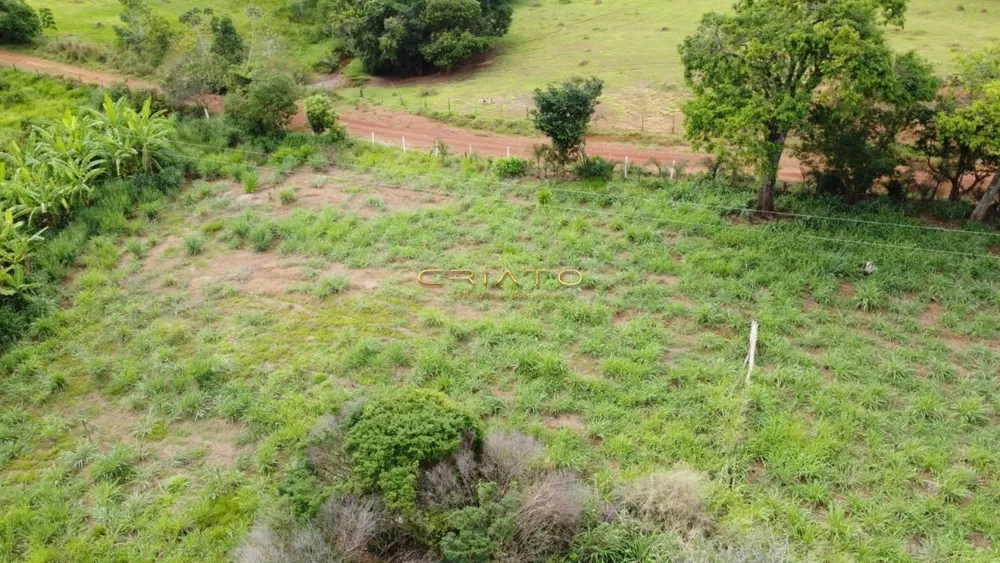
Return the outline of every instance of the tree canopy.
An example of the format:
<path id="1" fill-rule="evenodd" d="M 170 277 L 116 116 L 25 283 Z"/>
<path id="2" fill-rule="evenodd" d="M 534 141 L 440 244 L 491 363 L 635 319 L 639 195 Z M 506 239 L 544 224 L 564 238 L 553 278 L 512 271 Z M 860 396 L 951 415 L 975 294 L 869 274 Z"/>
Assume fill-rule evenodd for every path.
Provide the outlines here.
<path id="1" fill-rule="evenodd" d="M 361 60 L 368 71 L 377 74 L 394 73 L 406 76 L 423 74 L 437 70 L 451 70 L 475 56 L 486 51 L 496 40 L 508 31 L 513 10 L 506 0 L 337 0 L 339 4 L 333 30 L 343 40 L 348 51 Z"/>
<path id="2" fill-rule="evenodd" d="M 732 155 L 740 165 L 753 167 L 762 182 L 756 208 L 762 212 L 774 211 L 774 190 L 780 160 L 790 134 L 803 133 L 810 125 L 809 115 L 820 92 L 836 83 L 845 96 L 874 90 L 892 74 L 892 57 L 881 30 L 886 23 L 902 23 L 906 0 L 739 0 L 730 14 L 707 13 L 695 34 L 687 38 L 679 48 L 687 81 L 695 97 L 684 106 L 686 134 L 695 147 Z"/>
<path id="3" fill-rule="evenodd" d="M 0 0 L 0 44 L 28 43 L 41 33 L 42 23 L 37 13 L 22 0 Z"/>

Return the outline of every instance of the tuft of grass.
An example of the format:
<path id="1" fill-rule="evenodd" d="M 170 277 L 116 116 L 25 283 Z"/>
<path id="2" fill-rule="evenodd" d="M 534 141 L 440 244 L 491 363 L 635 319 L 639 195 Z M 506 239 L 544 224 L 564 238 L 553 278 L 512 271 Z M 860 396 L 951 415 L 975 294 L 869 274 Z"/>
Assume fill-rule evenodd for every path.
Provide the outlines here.
<path id="1" fill-rule="evenodd" d="M 183 242 L 186 253 L 190 256 L 194 256 L 199 255 L 203 252 L 205 241 L 204 237 L 199 234 L 193 234 L 184 238 Z"/>
<path id="2" fill-rule="evenodd" d="M 284 188 L 279 191 L 278 195 L 279 201 L 283 204 L 287 205 L 295 202 L 297 198 L 295 190 L 292 188 Z"/>
<path id="3" fill-rule="evenodd" d="M 339 294 L 348 291 L 351 286 L 350 281 L 346 276 L 340 275 L 330 276 L 332 277 L 323 278 L 317 283 L 313 292 L 315 296 L 321 299 L 325 299 L 333 295 Z"/>
<path id="4" fill-rule="evenodd" d="M 251 246 L 256 252 L 266 252 L 272 245 L 274 238 L 274 231 L 270 225 L 264 224 L 251 228 L 247 236 Z"/>

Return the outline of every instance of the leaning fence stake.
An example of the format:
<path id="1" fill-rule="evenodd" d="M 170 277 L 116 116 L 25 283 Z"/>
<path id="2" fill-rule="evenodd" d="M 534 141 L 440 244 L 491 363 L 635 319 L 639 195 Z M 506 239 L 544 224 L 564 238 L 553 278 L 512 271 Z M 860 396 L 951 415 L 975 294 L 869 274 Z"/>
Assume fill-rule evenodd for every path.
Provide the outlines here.
<path id="1" fill-rule="evenodd" d="M 751 375 L 755 367 L 756 353 L 759 327 L 758 323 L 755 319 L 751 324 L 750 342 L 747 356 L 745 362 L 748 367 L 745 382 L 748 387 L 751 381 Z"/>

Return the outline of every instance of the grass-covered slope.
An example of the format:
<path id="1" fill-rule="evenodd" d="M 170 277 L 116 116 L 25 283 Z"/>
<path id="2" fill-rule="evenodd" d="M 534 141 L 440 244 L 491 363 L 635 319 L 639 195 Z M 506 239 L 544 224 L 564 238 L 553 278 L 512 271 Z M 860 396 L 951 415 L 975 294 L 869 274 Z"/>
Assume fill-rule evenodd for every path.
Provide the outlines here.
<path id="1" fill-rule="evenodd" d="M 226 560 L 260 514 L 292 519 L 325 495 L 303 466 L 303 446 L 321 417 L 379 388 L 408 384 L 440 390 L 495 428 L 539 436 L 551 467 L 579 470 L 605 499 L 617 485 L 639 475 L 678 464 L 706 473 L 712 484 L 707 516 L 713 530 L 761 528 L 789 540 L 796 555 L 807 559 L 995 560 L 1000 531 L 995 517 L 1000 497 L 1000 380 L 1000 284 L 994 232 L 943 233 L 882 203 L 850 215 L 871 223 L 795 218 L 757 226 L 720 211 L 750 201 L 752 193 L 710 182 L 500 183 L 483 163 L 366 147 L 328 151 L 293 146 L 239 182 L 222 178 L 195 182 L 155 213 L 135 215 L 128 235 L 93 239 L 65 288 L 65 307 L 38 321 L 31 336 L 0 360 L 0 560 Z M 462 282 L 434 289 L 416 283 L 417 272 L 431 268 L 515 273 L 523 288 L 488 289 Z M 203 176 L 242 170 L 250 154 L 185 147 Z M 746 387 L 744 361 L 751 319 L 761 323 L 757 370 Z M 837 207 L 785 195 L 779 207 L 822 216 L 839 215 Z M 584 282 L 571 288 L 526 272 L 537 268 L 581 270 Z M 867 260 L 879 267 L 870 277 L 860 271 Z"/>

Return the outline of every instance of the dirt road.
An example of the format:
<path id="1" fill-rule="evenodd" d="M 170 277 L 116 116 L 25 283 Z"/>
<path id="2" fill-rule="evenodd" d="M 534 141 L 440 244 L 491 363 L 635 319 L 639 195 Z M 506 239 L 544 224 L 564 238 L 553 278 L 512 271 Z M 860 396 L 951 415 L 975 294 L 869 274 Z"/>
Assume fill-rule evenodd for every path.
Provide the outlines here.
<path id="1" fill-rule="evenodd" d="M 498 156 L 512 155 L 530 157 L 533 144 L 544 142 L 543 138 L 522 137 L 461 129 L 424 117 L 380 108 L 345 109 L 340 118 L 351 135 L 370 140 L 373 134 L 377 142 L 401 146 L 405 137 L 407 148 L 432 149 L 436 141 L 444 142 L 454 153 L 472 152 L 479 155 Z M 132 87 L 159 90 L 159 86 L 148 81 L 128 79 L 116 74 L 87 69 L 24 54 L 0 50 L 0 65 L 28 71 L 60 76 L 102 86 L 125 82 Z M 623 162 L 628 157 L 629 161 L 640 166 L 650 159 L 655 159 L 665 166 L 669 166 L 674 162 L 683 163 L 688 171 L 698 170 L 705 155 L 691 152 L 678 147 L 664 148 L 649 148 L 595 138 L 588 139 L 587 153 Z M 803 179 L 798 160 L 784 157 L 779 173 L 779 180 L 793 182 Z M 301 111 L 292 122 L 294 127 L 305 128 L 305 118 Z M 219 99 L 209 100 L 210 107 L 221 107 Z"/>

